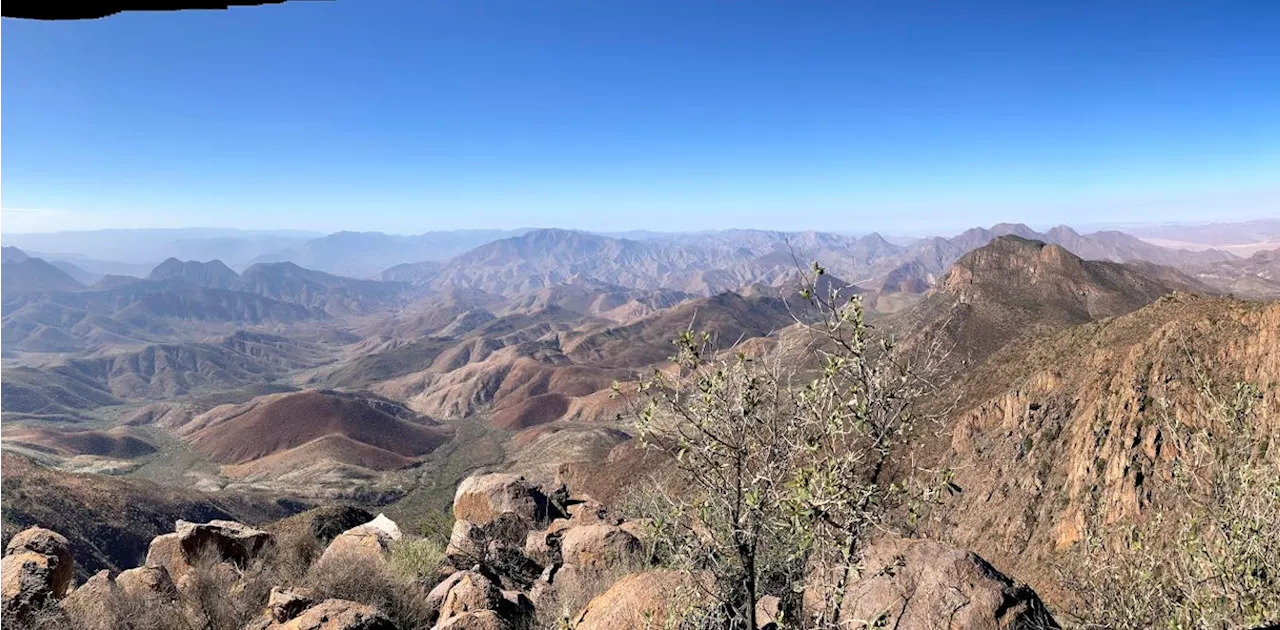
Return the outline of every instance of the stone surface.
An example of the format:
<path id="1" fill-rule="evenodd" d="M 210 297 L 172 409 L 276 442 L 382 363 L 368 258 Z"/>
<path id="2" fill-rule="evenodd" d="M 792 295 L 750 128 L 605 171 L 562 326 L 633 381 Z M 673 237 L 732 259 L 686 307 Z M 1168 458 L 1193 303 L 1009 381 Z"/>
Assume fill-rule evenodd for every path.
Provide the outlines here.
<path id="1" fill-rule="evenodd" d="M 460 519 L 455 521 L 450 535 L 450 539 L 446 549 L 446 557 L 455 562 L 455 566 L 468 566 L 482 559 L 484 554 L 485 540 L 485 534 L 480 527 L 468 521 Z"/>
<path id="2" fill-rule="evenodd" d="M 845 623 L 883 617 L 888 627 L 923 628 L 935 626 L 939 620 L 948 620 L 946 627 L 953 630 L 1014 630 L 1058 627 L 1034 591 L 1002 574 L 976 554 L 931 540 L 889 538 L 877 541 L 867 548 L 862 558 L 862 576 L 849 583 L 839 621 Z M 811 610 L 821 605 L 810 591 L 807 595 L 806 609 Z"/>
<path id="3" fill-rule="evenodd" d="M 509 630 L 512 626 L 508 623 L 496 612 L 492 610 L 481 610 L 468 612 L 449 618 L 434 626 L 435 630 Z"/>
<path id="4" fill-rule="evenodd" d="M 150 565 L 131 569 L 122 572 L 115 578 L 115 582 L 125 593 L 133 595 L 150 595 L 167 598 L 177 598 L 177 588 L 164 566 Z"/>
<path id="5" fill-rule="evenodd" d="M 30 528 L 17 533 L 6 546 L 4 558 L 0 562 L 0 604 L 6 612 L 21 617 L 55 599 L 60 599 L 66 595 L 74 575 L 74 564 L 66 538 L 50 530 L 39 528 Z"/>
<path id="6" fill-rule="evenodd" d="M 189 581 L 191 570 L 203 554 L 208 554 L 210 560 L 228 566 L 214 569 L 228 574 L 235 571 L 236 567 L 243 567 L 266 550 L 275 541 L 271 534 L 234 521 L 215 520 L 207 523 L 192 523 L 180 520 L 176 522 L 175 532 L 155 537 L 150 543 L 145 563 L 149 567 L 162 567 L 179 590 L 184 590 Z"/>
<path id="7" fill-rule="evenodd" d="M 577 617 L 573 626 L 577 630 L 647 630 L 655 621 L 660 628 L 664 622 L 684 618 L 685 612 L 698 603 L 698 595 L 704 586 L 698 582 L 709 579 L 704 575 L 697 575 L 682 571 L 666 570 L 654 570 L 629 575 L 622 578 L 606 591 L 592 600 Z"/>
<path id="8" fill-rule="evenodd" d="M 150 543 L 145 561 L 148 566 L 163 566 L 172 580 L 176 582 L 182 579 L 191 569 L 191 565 L 182 549 L 179 536 L 175 532 L 155 537 Z"/>
<path id="9" fill-rule="evenodd" d="M 72 622 L 79 626 L 90 627 L 94 620 L 102 620 L 111 618 L 113 599 L 116 587 L 107 570 L 102 570 L 92 576 L 84 583 L 68 593 L 61 603 L 62 607 L 68 614 Z"/>
<path id="10" fill-rule="evenodd" d="M 392 543 L 401 539 L 403 535 L 396 523 L 380 513 L 376 518 L 371 521 L 352 528 L 336 536 L 322 554 L 321 560 L 349 554 L 382 560 L 389 551 Z"/>
<path id="11" fill-rule="evenodd" d="M 269 617 L 260 619 L 254 623 L 247 626 L 245 630 L 397 630 L 394 624 L 382 613 L 374 607 L 345 600 L 329 599 L 309 608 L 297 616 L 285 622 L 276 622 Z"/>
<path id="12" fill-rule="evenodd" d="M 775 629 L 779 627 L 780 617 L 780 598 L 772 595 L 766 595 L 758 600 L 755 608 L 756 620 L 757 626 L 763 630 L 768 629 Z"/>
<path id="13" fill-rule="evenodd" d="M 638 539 L 617 525 L 601 524 L 573 526 L 564 531 L 560 542 L 561 554 L 564 564 L 587 568 L 601 569 L 611 567 L 623 566 L 638 560 L 642 551 L 642 547 Z"/>
<path id="14" fill-rule="evenodd" d="M 535 486 L 520 476 L 500 473 L 470 476 L 460 484 L 455 494 L 453 509 L 455 518 L 468 521 L 481 526 L 488 524 L 500 514 L 513 513 L 534 527 L 548 521 L 548 501 L 546 496 Z"/>
<path id="15" fill-rule="evenodd" d="M 495 582 L 477 571 L 467 571 L 462 573 L 449 590 L 441 605 L 439 617 L 440 621 L 446 621 L 450 618 L 467 612 L 483 610 L 496 610 L 504 604 L 501 591 Z"/>
<path id="16" fill-rule="evenodd" d="M 220 560 L 240 566 L 244 566 L 272 543 L 273 537 L 269 533 L 234 521 L 214 520 L 207 523 L 192 523 L 179 520 L 176 525 L 175 531 L 183 553 L 188 562 L 193 562 L 202 553 L 215 553 Z"/>
<path id="17" fill-rule="evenodd" d="M 314 605 L 314 598 L 311 593 L 301 589 L 290 589 L 272 588 L 268 598 L 267 613 L 274 622 L 283 623 L 295 618 Z"/>

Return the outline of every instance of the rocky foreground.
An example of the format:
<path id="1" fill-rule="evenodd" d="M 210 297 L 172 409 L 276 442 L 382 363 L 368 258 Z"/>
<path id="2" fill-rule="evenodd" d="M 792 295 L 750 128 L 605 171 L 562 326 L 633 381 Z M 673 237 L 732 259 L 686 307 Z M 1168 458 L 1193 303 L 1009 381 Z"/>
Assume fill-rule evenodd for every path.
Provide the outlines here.
<path id="1" fill-rule="evenodd" d="M 562 487 L 550 493 L 513 474 L 488 474 L 467 478 L 456 491 L 453 510 L 456 519 L 443 555 L 420 554 L 403 581 L 381 579 L 393 564 L 405 575 L 405 549 L 417 548 L 392 520 L 352 508 L 320 508 L 261 530 L 234 521 L 177 522 L 173 532 L 153 538 L 143 565 L 113 575 L 105 570 L 74 586 L 74 564 L 67 540 L 56 532 L 36 527 L 17 534 L 6 547 L 2 568 L 5 627 L 110 628 L 116 627 L 347 630 L 435 629 L 440 630 L 510 630 L 539 628 L 618 629 L 668 627 L 704 599 L 710 576 L 655 565 L 647 523 L 623 520 L 591 497 L 572 496 Z M 884 538 L 871 545 L 863 555 L 861 577 L 848 585 L 842 627 L 998 629 L 1058 627 L 1033 590 L 1006 576 L 975 554 L 929 540 Z M 761 628 L 804 627 L 803 620 L 782 623 L 777 597 L 764 596 L 758 606 Z"/>

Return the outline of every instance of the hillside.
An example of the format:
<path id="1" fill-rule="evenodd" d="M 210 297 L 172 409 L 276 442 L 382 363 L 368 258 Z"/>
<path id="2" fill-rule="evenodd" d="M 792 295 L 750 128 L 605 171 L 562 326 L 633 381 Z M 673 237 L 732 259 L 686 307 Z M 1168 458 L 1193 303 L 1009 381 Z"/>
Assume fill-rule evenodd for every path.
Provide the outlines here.
<path id="1" fill-rule="evenodd" d="M 964 255 L 950 269 L 930 296 L 894 319 L 888 328 L 909 339 L 936 339 L 954 348 L 955 360 L 980 361 L 1013 339 L 1120 315 L 1141 307 L 1174 290 L 1210 292 L 1202 283 L 1176 271 L 1147 264 L 1130 264 L 1083 260 L 1061 247 L 1008 234 Z"/>
<path id="2" fill-rule="evenodd" d="M 194 449 L 222 464 L 242 464 L 281 454 L 321 441 L 326 441 L 325 455 L 341 463 L 380 469 L 401 467 L 430 452 L 451 438 L 452 431 L 393 402 L 373 397 L 314 390 L 263 396 L 243 404 L 220 406 L 195 418 L 181 430 Z M 334 437 L 342 439 L 340 443 L 332 442 Z M 295 454 L 300 455 L 310 452 L 305 450 Z"/>
<path id="3" fill-rule="evenodd" d="M 1168 481 L 1179 454 L 1163 447 L 1179 422 L 1196 427 L 1205 404 L 1198 381 L 1207 378 L 1219 392 L 1229 391 L 1238 380 L 1252 383 L 1263 391 L 1262 409 L 1276 409 L 1280 388 L 1280 305 L 1172 294 L 1131 313 L 1012 344 L 954 383 L 941 398 L 961 401 L 942 435 L 923 439 L 955 473 L 961 491 L 947 511 L 945 530 L 951 538 L 1043 585 L 1057 585 L 1047 594 L 1063 597 L 1065 587 L 1051 570 L 1059 556 L 1084 540 L 1092 520 L 1142 523 L 1153 506 L 1174 508 L 1189 497 L 1170 493 Z"/>
<path id="4" fill-rule="evenodd" d="M 0 264 L 0 286 L 6 296 L 28 293 L 71 291 L 82 289 L 83 285 L 59 268 L 39 258 L 26 257 L 22 255 L 7 253 L 10 259 Z"/>
<path id="5" fill-rule="evenodd" d="M 192 392 L 234 389 L 252 384 L 269 382 L 284 373 L 323 361 L 323 354 L 315 348 L 286 338 L 246 332 L 239 332 L 216 341 L 179 344 L 162 344 L 150 346 L 134 352 L 92 359 L 75 359 L 52 369 L 57 373 L 102 383 L 117 395 L 127 398 L 148 399 L 171 397 Z"/>
<path id="6" fill-rule="evenodd" d="M 255 523 L 271 521 L 303 509 L 305 504 L 293 502 L 286 496 L 269 497 L 223 493 L 213 495 L 136 480 L 97 475 L 70 474 L 43 467 L 28 457 L 5 451 L 0 456 L 3 514 L 3 535 L 5 544 L 17 532 L 26 527 L 37 525 L 54 529 L 68 538 L 81 580 L 101 569 L 119 570 L 141 565 L 152 537 L 171 531 L 177 518 L 201 523 L 211 519 L 232 519 Z"/>

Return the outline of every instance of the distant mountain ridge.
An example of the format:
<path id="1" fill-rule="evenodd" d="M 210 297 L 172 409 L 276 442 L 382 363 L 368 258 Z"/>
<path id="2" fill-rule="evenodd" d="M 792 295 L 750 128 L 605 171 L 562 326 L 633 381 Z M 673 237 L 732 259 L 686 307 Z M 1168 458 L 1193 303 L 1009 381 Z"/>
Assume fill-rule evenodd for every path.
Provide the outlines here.
<path id="1" fill-rule="evenodd" d="M 278 262 L 293 262 L 303 267 L 360 278 L 378 277 L 381 272 L 398 264 L 446 260 L 485 243 L 522 234 L 529 230 L 465 230 L 442 232 L 429 232 L 417 235 L 395 235 L 378 232 L 356 232 L 344 231 L 309 240 L 294 247 L 264 254 L 254 258 L 251 263 Z"/>
<path id="2" fill-rule="evenodd" d="M 382 277 L 405 281 L 436 290 L 467 288 L 509 296 L 577 280 L 587 279 L 631 289 L 668 289 L 706 296 L 755 284 L 776 285 L 815 259 L 822 262 L 832 274 L 865 289 L 882 293 L 924 293 L 965 253 L 988 244 L 1000 236 L 1011 235 L 1058 245 L 1085 259 L 1124 262 L 1140 261 L 1186 269 L 1236 260 L 1234 255 L 1212 249 L 1192 252 L 1160 247 L 1115 230 L 1084 234 L 1062 225 L 1041 233 L 1023 224 L 998 224 L 989 228 L 973 228 L 951 238 L 924 238 L 906 246 L 894 244 L 875 233 L 859 237 L 820 232 L 784 232 L 738 229 L 696 234 L 647 234 L 641 241 L 573 230 L 541 229 L 482 245 L 443 263 L 437 261 L 399 265 L 385 271 Z"/>

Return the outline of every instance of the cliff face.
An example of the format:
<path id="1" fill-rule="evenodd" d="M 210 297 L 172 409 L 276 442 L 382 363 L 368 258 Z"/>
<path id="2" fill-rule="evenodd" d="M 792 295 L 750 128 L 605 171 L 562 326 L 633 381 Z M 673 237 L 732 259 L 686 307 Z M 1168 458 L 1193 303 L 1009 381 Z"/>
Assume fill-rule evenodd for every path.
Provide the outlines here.
<path id="1" fill-rule="evenodd" d="M 949 431 L 936 438 L 943 461 L 957 469 L 956 483 L 964 490 L 948 512 L 952 539 L 1016 570 L 1054 598 L 1058 594 L 1052 568 L 1061 553 L 1083 540 L 1089 522 L 1130 522 L 1142 526 L 1154 507 L 1175 508 L 1188 499 L 1171 491 L 1169 481 L 1177 454 L 1169 432 L 1204 423 L 1207 402 L 1199 384 L 1207 379 L 1220 393 L 1245 380 L 1263 391 L 1258 418 L 1277 427 L 1280 407 L 1280 305 L 1172 294 L 1127 315 L 1068 329 L 1050 337 L 1023 341 L 1002 350 L 954 384 L 953 399 L 961 400 Z"/>

